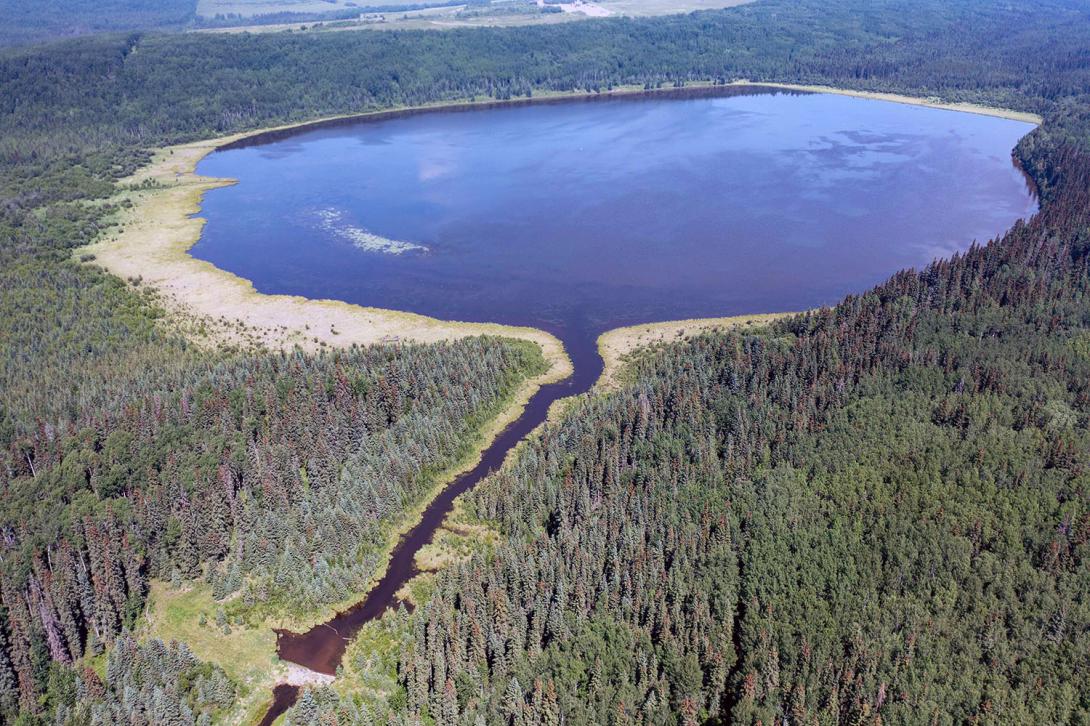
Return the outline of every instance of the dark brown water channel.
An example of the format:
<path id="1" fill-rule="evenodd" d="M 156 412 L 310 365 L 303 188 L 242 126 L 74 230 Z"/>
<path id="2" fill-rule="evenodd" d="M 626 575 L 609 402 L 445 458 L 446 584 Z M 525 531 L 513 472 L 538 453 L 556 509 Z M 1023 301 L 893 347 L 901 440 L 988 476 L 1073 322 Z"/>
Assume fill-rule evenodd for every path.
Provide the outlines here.
<path id="1" fill-rule="evenodd" d="M 380 618 L 386 610 L 399 604 L 396 593 L 419 572 L 414 565 L 415 554 L 430 541 L 451 510 L 455 499 L 470 489 L 502 464 L 508 452 L 531 431 L 544 421 L 551 403 L 561 398 L 589 390 L 601 372 L 602 364 L 595 351 L 592 359 L 577 365 L 574 375 L 561 382 L 542 386 L 528 403 L 520 417 L 504 429 L 485 450 L 478 464 L 452 481 L 426 508 L 419 522 L 401 538 L 392 553 L 386 570 L 381 579 L 360 603 L 303 633 L 277 630 L 277 652 L 281 658 L 321 673 L 333 675 L 340 664 L 349 642 L 365 623 Z M 297 686 L 279 685 L 274 692 L 274 703 L 260 724 L 267 726 L 296 702 L 299 691 Z"/>
<path id="2" fill-rule="evenodd" d="M 414 555 L 429 542 L 457 498 L 501 464 L 508 451 L 543 420 L 552 401 L 588 390 L 602 370 L 595 339 L 606 329 L 643 322 L 812 308 L 865 289 L 903 268 L 918 267 L 994 237 L 1036 210 L 1035 200 L 1009 154 L 1030 123 L 856 98 L 735 87 L 688 93 L 420 113 L 336 123 L 262 136 L 219 150 L 200 163 L 198 172 L 240 181 L 206 194 L 200 215 L 209 220 L 192 254 L 250 280 L 260 292 L 292 294 L 419 313 L 445 319 L 533 326 L 562 339 L 576 371 L 569 380 L 541 388 L 520 417 L 490 444 L 478 465 L 452 482 L 426 509 L 420 522 L 399 541 L 379 582 L 359 604 L 305 633 L 277 632 L 280 658 L 331 675 L 360 627 L 396 604 L 396 592 L 415 575 Z M 299 689 L 279 685 L 267 725 L 294 703 Z"/>

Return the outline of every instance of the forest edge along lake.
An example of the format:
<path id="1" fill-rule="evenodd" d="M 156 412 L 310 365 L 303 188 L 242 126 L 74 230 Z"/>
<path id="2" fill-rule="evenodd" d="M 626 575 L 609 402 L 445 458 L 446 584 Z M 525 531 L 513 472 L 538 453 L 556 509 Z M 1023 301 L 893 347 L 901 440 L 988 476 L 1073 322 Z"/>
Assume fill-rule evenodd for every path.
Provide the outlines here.
<path id="1" fill-rule="evenodd" d="M 598 377 L 602 363 L 593 344 L 599 333 L 618 325 L 647 322 L 656 318 L 661 320 L 705 314 L 736 314 L 762 312 L 772 309 L 803 308 L 833 302 L 847 292 L 862 290 L 879 279 L 865 280 L 851 280 L 838 289 L 827 293 L 830 299 L 803 300 L 780 308 L 768 299 L 755 300 L 752 305 L 728 305 L 714 309 L 692 305 L 678 307 L 679 315 L 652 313 L 634 317 L 615 316 L 595 319 L 594 310 L 574 310 L 572 320 L 558 320 L 554 310 L 551 320 L 547 315 L 538 320 L 530 319 L 517 320 L 509 316 L 499 316 L 502 322 L 521 324 L 524 331 L 538 323 L 553 335 L 538 338 L 538 342 L 549 343 L 549 339 L 561 338 L 574 362 L 574 374 L 563 381 L 556 381 L 561 375 L 556 371 L 568 367 L 554 365 L 553 381 L 541 387 L 528 403 L 521 417 L 502 432 L 484 452 L 476 468 L 459 476 L 429 504 L 417 526 L 403 536 L 391 556 L 389 565 L 384 575 L 361 603 L 339 615 L 329 623 L 303 634 L 281 632 L 278 638 L 278 649 L 283 658 L 325 673 L 333 672 L 343 653 L 346 641 L 367 620 L 380 616 L 395 600 L 395 592 L 414 574 L 413 555 L 427 541 L 446 515 L 457 495 L 467 490 L 502 462 L 507 451 L 546 417 L 550 403 L 559 398 L 588 390 Z M 228 145 L 210 143 L 207 147 L 193 151 L 189 157 L 177 159 L 173 172 L 179 185 L 187 183 L 186 174 L 192 173 L 184 165 L 195 163 L 214 147 L 224 148 L 228 151 L 259 150 L 280 143 L 295 143 L 299 136 L 314 133 L 336 133 L 355 128 L 361 124 L 360 119 L 346 119 L 320 125 L 309 125 L 297 129 L 263 134 Z M 983 241 L 1001 232 L 1018 217 L 1031 214 L 1035 207 L 1023 181 L 1021 186 L 1007 186 L 1007 216 L 993 222 L 994 229 L 987 230 L 986 236 L 974 233 L 959 241 L 961 250 L 974 238 Z M 645 101 L 664 103 L 699 99 L 720 100 L 729 98 L 744 99 L 758 98 L 751 88 L 723 88 L 701 89 L 695 92 L 673 92 L 625 99 L 625 102 L 638 103 Z M 1032 127 L 1025 123 L 1008 128 L 1003 149 L 990 149 L 1014 176 L 1008 178 L 1008 182 L 1018 180 L 1018 172 L 1011 164 L 1009 152 L 1018 138 Z M 392 113 L 365 120 L 367 125 L 400 121 L 427 116 L 434 118 L 445 114 L 449 117 L 454 114 L 451 109 L 428 109 Z M 407 315 L 402 319 L 394 318 L 393 331 L 397 330 L 397 322 L 404 321 L 410 339 L 413 324 L 439 339 L 451 333 L 436 334 L 436 329 L 443 331 L 443 324 L 433 320 L 435 327 L 420 322 L 426 319 L 416 315 Z M 193 192 L 200 184 L 194 176 L 191 189 L 184 190 L 188 197 L 174 200 L 173 212 L 194 213 L 203 189 Z M 420 256 L 432 255 L 433 247 L 443 254 L 452 254 L 441 236 L 406 240 L 407 244 L 428 248 Z M 370 221 L 364 214 L 357 219 L 350 219 L 347 225 L 382 240 L 395 240 L 402 235 L 384 230 L 377 233 L 365 230 Z M 296 694 L 291 688 L 278 688 L 275 707 L 267 716 L 268 722 L 293 701 Z M 417 252 L 412 246 L 393 254 L 380 248 L 376 250 L 358 246 L 346 251 L 356 255 L 383 255 L 389 257 L 400 257 Z M 273 340 L 280 334 L 276 317 L 251 319 L 251 330 L 261 330 L 265 322 L 266 334 Z M 343 297 L 347 296 L 316 294 L 312 291 L 280 290 L 259 280 L 256 288 L 262 292 L 287 292 L 308 298 Z M 489 112 L 515 108 L 541 108 L 542 104 L 538 101 L 532 105 L 488 104 Z M 217 219 L 212 212 L 210 202 L 216 195 L 209 195 L 201 212 L 212 221 L 206 231 L 214 230 Z M 895 163 L 901 149 L 888 147 L 878 150 L 888 158 L 881 159 L 885 163 Z M 247 270 L 213 259 L 217 265 L 245 277 L 261 277 L 249 275 Z M 177 220 L 176 233 L 188 226 L 190 235 L 194 224 L 200 232 L 200 220 Z M 883 277 L 905 266 L 915 266 L 926 263 L 929 259 L 922 259 L 915 265 L 895 264 L 882 271 Z M 551 109 L 575 106 L 570 99 L 550 100 Z M 313 229 L 320 233 L 332 216 L 318 217 Z M 334 226 L 324 228 L 335 232 L 330 235 L 341 242 L 351 241 L 351 235 L 337 234 Z M 354 213 L 350 204 L 334 218 L 334 222 L 343 222 L 346 215 Z M 943 256 L 959 251 L 958 247 L 937 248 L 935 256 Z M 335 303 L 317 303 L 324 306 L 320 312 L 328 314 L 329 310 L 344 310 Z M 468 116 L 467 111 L 480 109 L 474 106 L 461 106 L 453 110 L 460 116 Z M 382 311 L 355 308 L 357 315 L 379 315 Z M 857 145 L 882 142 L 874 139 L 857 138 L 850 140 Z M 377 308 L 386 307 L 381 300 L 369 301 L 349 300 L 373 305 Z M 302 298 L 292 297 L 290 301 L 308 311 Z M 245 175 L 238 175 L 242 181 L 236 189 L 246 188 L 249 182 Z M 389 306 L 412 311 L 414 306 L 401 304 Z M 323 330 L 315 330 L 315 337 L 328 338 Z M 494 316 L 481 315 L 477 321 L 494 320 Z M 199 244 L 193 251 L 198 256 L 205 256 Z M 853 161 L 850 153 L 841 155 L 840 160 Z M 342 244 L 337 253 L 342 255 L 350 245 Z M 506 326 L 496 326 L 496 333 L 511 329 Z M 437 317 L 436 310 L 417 310 Z M 777 93 L 768 97 L 798 98 Z M 182 289 L 182 304 L 192 302 L 192 298 L 186 299 Z M 923 113 L 944 113 L 923 109 L 914 109 Z M 296 342 L 305 342 L 304 335 L 296 335 Z M 993 165 L 989 172 L 994 175 L 999 167 Z M 339 344 L 354 341 L 341 339 L 333 342 Z M 981 200 L 975 200 L 979 206 L 990 206 Z M 368 148 L 380 148 L 383 144 L 375 143 Z M 236 174 L 224 174 L 218 169 L 213 169 L 224 177 Z M 471 325 L 463 334 L 473 334 Z M 541 121 L 530 119 L 531 127 Z M 833 156 L 844 149 L 832 149 Z M 857 103 L 877 103 L 855 99 Z M 218 184 L 205 182 L 206 188 Z M 609 178 L 602 178 L 603 183 L 609 183 Z M 585 108 L 591 104 L 576 104 Z M 278 202 L 280 208 L 288 206 Z M 736 153 L 738 149 L 726 149 Z M 260 342 L 269 342 L 259 337 Z"/>
<path id="2" fill-rule="evenodd" d="M 577 369 L 597 365 L 596 337 L 607 329 L 653 321 L 806 309 L 830 303 L 878 283 L 892 273 L 964 250 L 972 240 L 986 241 L 1037 209 L 1024 179 L 1011 160 L 1010 148 L 1031 126 L 1022 122 L 844 97 L 735 86 L 631 96 L 396 112 L 363 120 L 344 120 L 245 139 L 202 160 L 200 173 L 239 180 L 206 196 L 199 214 L 208 221 L 191 254 L 252 281 L 258 291 L 407 311 L 437 319 L 538 328 L 562 340 Z"/>
<path id="3" fill-rule="evenodd" d="M 460 324 L 392 310 L 365 309 L 333 300 L 309 300 L 302 297 L 258 293 L 250 281 L 196 259 L 187 253 L 199 238 L 205 221 L 197 216 L 204 193 L 235 182 L 231 179 L 200 176 L 194 172 L 198 163 L 215 150 L 246 139 L 267 137 L 268 133 L 303 132 L 331 123 L 387 119 L 405 114 L 406 110 L 369 112 L 242 133 L 163 148 L 154 155 L 151 163 L 123 181 L 131 207 L 119 211 L 119 226 L 111 236 L 77 251 L 96 255 L 96 262 L 123 278 L 136 278 L 163 293 L 162 302 L 176 320 L 200 319 L 210 325 L 187 331 L 190 336 L 217 342 L 256 342 L 273 348 L 298 346 L 311 351 L 323 343 L 330 346 L 374 343 L 397 334 L 401 340 L 431 341 L 488 333 L 530 338 L 543 346 L 550 361 L 563 357 L 558 340 L 539 331 L 495 325 Z M 702 86 L 651 92 L 632 87 L 591 94 L 577 92 L 506 101 L 458 102 L 453 108 L 491 108 L 592 98 L 716 93 L 748 82 L 739 82 L 722 87 Z M 967 104 L 946 104 L 930 99 L 784 84 L 777 87 L 873 97 L 898 103 L 1013 118 L 1032 125 L 1041 122 L 1037 115 Z M 409 109 L 412 113 L 444 111 L 448 107 L 440 104 Z M 330 332 L 331 324 L 337 328 L 337 336 Z"/>

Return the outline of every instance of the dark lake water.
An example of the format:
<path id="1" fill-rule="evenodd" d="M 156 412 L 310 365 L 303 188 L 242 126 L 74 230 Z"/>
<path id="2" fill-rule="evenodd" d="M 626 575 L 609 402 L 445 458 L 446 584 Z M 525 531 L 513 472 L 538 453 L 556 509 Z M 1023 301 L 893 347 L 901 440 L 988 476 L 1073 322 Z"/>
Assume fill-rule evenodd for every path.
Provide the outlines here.
<path id="1" fill-rule="evenodd" d="M 425 114 L 318 128 L 214 153 L 197 167 L 202 174 L 237 178 L 240 184 L 207 193 L 200 214 L 209 221 L 192 254 L 253 281 L 261 292 L 297 294 L 422 313 L 444 319 L 499 322 L 544 327 L 580 349 L 605 328 L 648 321 L 810 308 L 865 289 L 904 267 L 919 266 L 997 235 L 1037 209 L 1024 177 L 1011 161 L 1011 148 L 1033 126 L 1018 121 L 832 95 L 729 90 L 730 96 L 623 98 Z"/>
<path id="2" fill-rule="evenodd" d="M 331 674 L 357 630 L 397 603 L 395 592 L 416 573 L 412 557 L 432 536 L 458 495 L 476 485 L 544 417 L 552 400 L 588 389 L 601 370 L 594 339 L 605 329 L 640 322 L 812 308 L 864 290 L 904 267 L 917 267 L 997 235 L 1037 208 L 1024 177 L 1011 161 L 1011 149 L 1032 125 L 1002 119 L 831 95 L 783 93 L 734 88 L 710 94 L 606 99 L 429 113 L 332 125 L 273 135 L 218 151 L 200 163 L 199 173 L 240 180 L 206 195 L 200 215 L 209 220 L 192 254 L 255 282 L 256 289 L 417 312 L 444 319 L 509 323 L 544 328 L 562 338 L 576 366 L 572 379 L 540 389 L 521 416 L 490 445 L 475 468 L 451 482 L 400 541 L 376 587 L 355 606 L 305 633 L 277 632 L 280 657 Z M 263 722 L 268 724 L 297 700 L 298 688 L 281 685 Z"/>

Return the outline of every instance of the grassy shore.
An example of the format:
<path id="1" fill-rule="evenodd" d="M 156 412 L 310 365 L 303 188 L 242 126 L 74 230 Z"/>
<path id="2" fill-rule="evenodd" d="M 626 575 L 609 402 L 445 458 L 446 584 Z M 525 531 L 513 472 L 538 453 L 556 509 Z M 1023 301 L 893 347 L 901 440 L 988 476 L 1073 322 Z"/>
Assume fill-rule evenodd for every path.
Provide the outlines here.
<path id="1" fill-rule="evenodd" d="M 918 106 L 997 117 L 1039 125 L 1043 120 L 1038 114 L 970 103 L 951 103 L 936 97 L 925 98 L 889 93 L 873 92 L 838 88 L 826 86 L 763 82 L 754 85 L 783 90 L 840 95 Z M 747 81 L 737 81 L 743 85 Z"/>
<path id="2" fill-rule="evenodd" d="M 275 652 L 276 636 L 271 629 L 229 624 L 229 634 L 217 623 L 216 613 L 224 607 L 212 598 L 210 586 L 204 583 L 189 583 L 186 587 L 175 589 L 162 582 L 152 582 L 144 618 L 136 634 L 142 639 L 155 637 L 167 641 L 174 640 L 185 643 L 199 659 L 218 664 L 239 687 L 238 700 L 226 721 L 233 724 L 251 724 L 259 720 L 267 709 L 271 691 L 275 684 L 289 680 L 288 665 L 278 659 Z"/>
<path id="3" fill-rule="evenodd" d="M 603 371 L 596 385 L 596 390 L 605 391 L 616 388 L 624 382 L 624 371 L 626 364 L 633 355 L 645 353 L 657 346 L 680 341 L 703 333 L 743 328 L 756 329 L 774 320 L 795 314 L 791 312 L 694 319 L 644 324 L 613 329 L 598 337 L 598 349 L 604 363 Z"/>
<path id="4" fill-rule="evenodd" d="M 121 183 L 120 200 L 132 205 L 119 213 L 118 227 L 108 236 L 76 251 L 76 255 L 94 255 L 94 261 L 122 279 L 137 280 L 155 290 L 173 322 L 189 337 L 203 343 L 284 348 L 298 346 L 309 350 L 396 341 L 435 342 L 479 335 L 495 335 L 531 341 L 539 345 L 550 367 L 539 382 L 559 380 L 568 375 L 572 367 L 559 340 L 541 330 L 498 325 L 441 321 L 416 314 L 357 306 L 335 300 L 313 300 L 297 296 L 258 294 L 252 283 L 187 254 L 200 235 L 204 220 L 190 216 L 200 211 L 200 201 L 205 192 L 234 182 L 196 175 L 196 164 L 217 147 L 246 136 L 240 135 L 176 146 L 157 151 L 151 164 Z"/>
<path id="5" fill-rule="evenodd" d="M 520 414 L 539 386 L 564 379 L 573 368 L 560 340 L 536 328 L 443 321 L 415 314 L 293 296 L 260 294 L 248 281 L 187 254 L 200 235 L 204 220 L 193 218 L 206 191 L 230 184 L 233 180 L 202 177 L 194 171 L 201 158 L 223 145 L 263 133 L 312 126 L 310 121 L 159 149 L 150 165 L 122 183 L 118 199 L 129 202 L 109 236 L 75 253 L 94 256 L 94 261 L 121 278 L 135 280 L 155 291 L 168 314 L 168 323 L 201 345 L 258 348 L 302 347 L 307 350 L 394 341 L 435 342 L 488 333 L 533 342 L 540 347 L 548 369 L 524 383 L 481 428 L 471 452 L 450 469 L 436 476 L 434 489 L 391 528 L 381 571 L 399 537 L 417 522 L 425 507 L 449 481 L 475 464 L 491 440 Z M 236 722 L 246 723 L 263 714 L 270 688 L 278 682 L 308 682 L 309 673 L 293 671 L 275 656 L 274 626 L 302 630 L 357 602 L 363 594 L 307 615 L 283 615 L 259 624 L 232 624 L 229 636 L 213 620 L 222 604 L 214 602 L 206 586 L 196 585 L 178 590 L 156 582 L 150 595 L 143 635 L 187 641 L 199 657 L 218 663 L 245 689 Z M 709 331 L 751 326 L 755 328 L 788 313 L 663 322 L 616 329 L 603 334 L 597 343 L 606 366 L 594 392 L 608 391 L 622 383 L 624 364 L 642 351 Z M 463 558 L 495 536 L 483 527 L 461 526 L 453 517 L 448 531 L 439 534 L 434 545 L 419 554 L 422 569 L 439 569 Z M 783 84 L 753 84 L 789 91 L 826 92 L 1039 122 L 1038 117 L 1011 111 L 892 95 Z M 546 93 L 516 103 L 533 103 L 578 97 L 645 95 L 643 87 L 624 87 L 606 94 Z M 412 583 L 415 600 L 425 596 L 435 575 L 428 575 Z M 437 104 L 428 108 L 495 104 L 492 98 L 456 104 Z M 558 400 L 549 416 L 553 421 L 571 402 Z M 383 117 L 389 111 L 336 118 Z M 693 84 L 689 88 L 706 88 L 712 84 Z"/>

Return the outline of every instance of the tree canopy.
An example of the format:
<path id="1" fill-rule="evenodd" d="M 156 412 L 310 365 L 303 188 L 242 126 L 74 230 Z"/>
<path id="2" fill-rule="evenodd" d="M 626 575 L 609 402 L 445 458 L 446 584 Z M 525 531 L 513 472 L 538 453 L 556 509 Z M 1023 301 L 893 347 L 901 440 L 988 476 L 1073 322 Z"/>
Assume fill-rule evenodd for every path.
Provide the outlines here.
<path id="1" fill-rule="evenodd" d="M 6 720 L 180 719 L 179 723 L 218 719 L 233 702 L 236 687 L 177 645 L 135 644 L 125 632 L 141 612 L 149 578 L 207 579 L 218 598 L 234 594 L 254 608 L 330 603 L 369 578 L 390 517 L 422 498 L 432 473 L 457 457 L 482 421 L 541 360 L 531 348 L 496 339 L 312 353 L 197 348 L 166 324 L 153 296 L 70 255 L 114 223 L 116 182 L 167 143 L 333 114 L 457 99 L 749 79 L 822 84 L 991 104 L 1038 112 L 1046 120 L 1014 152 L 1041 192 L 1042 212 L 996 241 L 755 334 L 708 335 L 643 357 L 623 391 L 590 397 L 521 451 L 511 466 L 467 498 L 470 511 L 501 530 L 500 544 L 441 575 L 429 602 L 394 623 L 393 688 L 375 697 L 360 654 L 359 681 L 306 694 L 291 722 L 641 723 L 906 721 L 1077 722 L 1090 719 L 1087 592 L 1090 273 L 1090 10 L 1076 2 L 765 0 L 735 9 L 667 18 L 444 32 L 223 35 L 132 33 L 84 38 L 0 54 L 0 486 L 0 712 Z M 105 675 L 83 668 L 108 650 Z"/>

